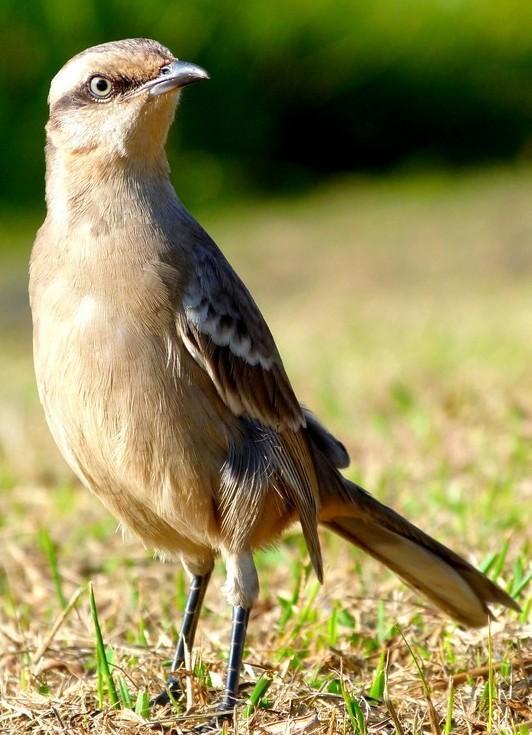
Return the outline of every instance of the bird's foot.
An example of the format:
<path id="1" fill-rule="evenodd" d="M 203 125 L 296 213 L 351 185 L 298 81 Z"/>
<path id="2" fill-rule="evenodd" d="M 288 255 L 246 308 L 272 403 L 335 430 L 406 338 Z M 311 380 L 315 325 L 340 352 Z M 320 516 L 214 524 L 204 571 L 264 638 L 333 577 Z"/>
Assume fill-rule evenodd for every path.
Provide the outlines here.
<path id="1" fill-rule="evenodd" d="M 224 732 L 224 725 L 227 726 L 232 724 L 234 717 L 234 710 L 236 701 L 232 699 L 231 701 L 224 699 L 216 706 L 216 708 L 208 721 L 195 727 L 193 731 L 195 733 L 201 734 L 222 733 Z"/>
<path id="2" fill-rule="evenodd" d="M 173 699 L 177 699 L 182 696 L 183 692 L 180 682 L 177 678 L 170 676 L 167 681 L 164 689 L 150 701 L 150 705 L 163 707 L 170 703 Z"/>

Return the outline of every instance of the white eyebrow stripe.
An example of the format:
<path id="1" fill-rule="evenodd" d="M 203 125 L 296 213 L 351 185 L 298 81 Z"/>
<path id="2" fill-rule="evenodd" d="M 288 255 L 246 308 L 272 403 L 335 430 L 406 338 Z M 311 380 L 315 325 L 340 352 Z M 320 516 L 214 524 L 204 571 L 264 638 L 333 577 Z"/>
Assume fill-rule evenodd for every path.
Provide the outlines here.
<path id="1" fill-rule="evenodd" d="M 81 85 L 89 76 L 93 70 L 94 62 L 90 55 L 74 58 L 69 62 L 56 74 L 51 83 L 48 99 L 49 106 L 52 106 L 62 97 L 71 92 Z"/>

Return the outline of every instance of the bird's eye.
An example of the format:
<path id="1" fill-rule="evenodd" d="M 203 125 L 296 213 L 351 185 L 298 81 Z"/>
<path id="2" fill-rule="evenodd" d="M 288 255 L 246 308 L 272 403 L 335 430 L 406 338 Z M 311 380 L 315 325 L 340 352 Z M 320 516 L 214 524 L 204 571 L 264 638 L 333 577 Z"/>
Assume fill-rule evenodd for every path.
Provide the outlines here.
<path id="1" fill-rule="evenodd" d="M 113 89 L 113 86 L 110 80 L 105 77 L 101 76 L 93 76 L 89 82 L 89 87 L 91 94 L 97 98 L 102 99 L 108 98 L 110 96 Z"/>
<path id="2" fill-rule="evenodd" d="M 163 76 L 167 75 L 171 73 L 171 70 L 170 65 L 164 65 L 160 70 L 160 75 Z"/>

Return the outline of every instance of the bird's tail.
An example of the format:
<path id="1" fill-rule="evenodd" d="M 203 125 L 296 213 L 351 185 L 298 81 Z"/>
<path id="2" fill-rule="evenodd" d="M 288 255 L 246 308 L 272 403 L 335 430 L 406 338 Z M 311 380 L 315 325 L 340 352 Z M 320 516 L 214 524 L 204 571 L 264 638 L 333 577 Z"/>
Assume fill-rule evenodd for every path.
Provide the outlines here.
<path id="1" fill-rule="evenodd" d="M 419 529 L 393 510 L 382 504 L 361 488 L 335 472 L 336 490 L 323 499 L 321 519 L 324 525 L 362 549 L 383 563 L 397 574 L 409 585 L 422 593 L 441 609 L 461 624 L 473 627 L 486 625 L 490 616 L 489 603 L 496 603 L 519 611 L 519 606 L 509 595 L 461 557 Z"/>

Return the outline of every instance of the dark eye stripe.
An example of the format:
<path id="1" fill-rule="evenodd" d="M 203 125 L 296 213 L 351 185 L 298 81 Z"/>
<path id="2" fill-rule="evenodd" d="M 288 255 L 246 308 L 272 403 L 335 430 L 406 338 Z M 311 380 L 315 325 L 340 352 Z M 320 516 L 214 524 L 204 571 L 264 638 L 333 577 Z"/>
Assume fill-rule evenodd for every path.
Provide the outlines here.
<path id="1" fill-rule="evenodd" d="M 97 103 L 98 99 L 90 92 L 87 81 L 79 88 L 66 94 L 57 100 L 53 106 L 53 113 L 71 109 L 80 108 L 92 104 Z M 113 84 L 114 96 L 127 93 L 136 89 L 147 81 L 147 79 L 134 78 L 123 76 L 110 77 L 103 74 L 93 74 L 91 79 L 95 76 L 101 76 L 107 78 Z"/>
<path id="2" fill-rule="evenodd" d="M 123 76 L 118 76 L 113 78 L 113 83 L 115 84 L 115 88 L 123 92 L 131 91 L 136 89 L 140 86 L 149 80 L 145 78 L 135 78 Z"/>

